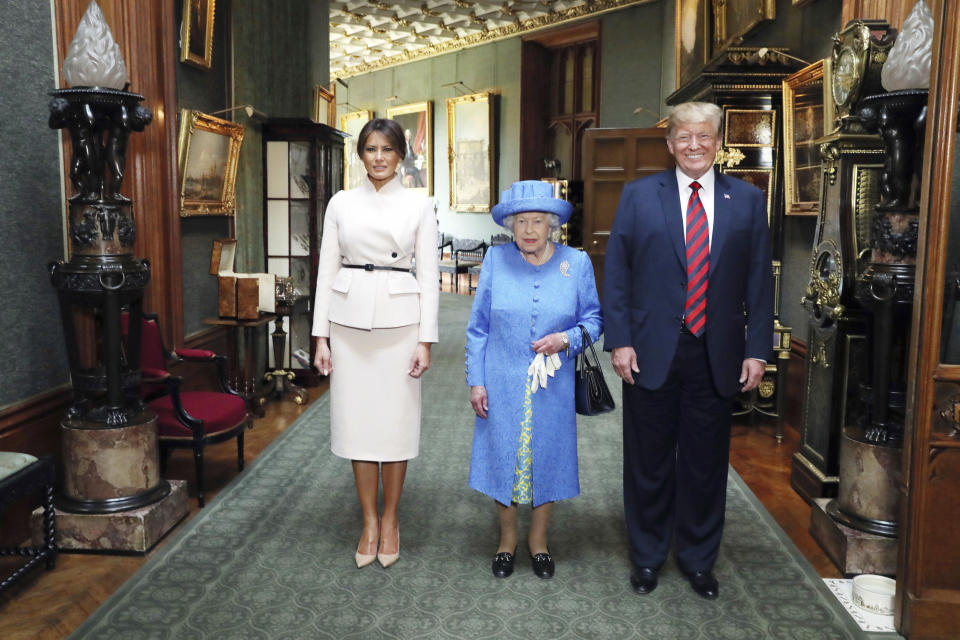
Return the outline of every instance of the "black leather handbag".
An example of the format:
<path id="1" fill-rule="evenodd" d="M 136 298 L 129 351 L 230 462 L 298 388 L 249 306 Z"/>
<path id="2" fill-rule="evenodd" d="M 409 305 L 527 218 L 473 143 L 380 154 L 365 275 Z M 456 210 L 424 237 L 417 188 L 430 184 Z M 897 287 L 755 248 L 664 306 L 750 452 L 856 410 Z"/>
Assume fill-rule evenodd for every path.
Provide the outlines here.
<path id="1" fill-rule="evenodd" d="M 588 416 L 593 416 L 612 411 L 616 406 L 604 378 L 603 373 L 590 336 L 583 325 L 577 325 L 580 329 L 582 338 L 582 346 L 581 353 L 576 357 L 575 372 L 575 399 L 576 413 Z"/>

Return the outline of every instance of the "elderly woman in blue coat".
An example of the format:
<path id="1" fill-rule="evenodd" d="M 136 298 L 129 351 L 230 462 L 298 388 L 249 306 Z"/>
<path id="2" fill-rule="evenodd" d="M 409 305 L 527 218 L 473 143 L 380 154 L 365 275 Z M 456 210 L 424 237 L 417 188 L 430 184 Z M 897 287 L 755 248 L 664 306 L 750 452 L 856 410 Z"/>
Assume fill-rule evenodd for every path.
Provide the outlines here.
<path id="1" fill-rule="evenodd" d="M 534 572 L 540 578 L 552 578 L 556 567 L 547 546 L 547 527 L 553 502 L 579 495 L 573 360 L 582 347 L 581 324 L 595 341 L 602 332 L 601 312 L 591 261 L 584 252 L 550 241 L 551 233 L 570 218 L 571 204 L 554 197 L 551 184 L 539 181 L 519 181 L 501 194 L 501 202 L 492 209 L 494 221 L 512 231 L 516 242 L 490 248 L 484 259 L 467 332 L 466 362 L 471 404 L 476 416 L 469 480 L 470 487 L 495 499 L 499 515 L 500 542 L 492 564 L 493 576 L 504 578 L 512 574 L 517 544 L 517 513 L 519 504 L 533 505 L 527 543 Z"/>

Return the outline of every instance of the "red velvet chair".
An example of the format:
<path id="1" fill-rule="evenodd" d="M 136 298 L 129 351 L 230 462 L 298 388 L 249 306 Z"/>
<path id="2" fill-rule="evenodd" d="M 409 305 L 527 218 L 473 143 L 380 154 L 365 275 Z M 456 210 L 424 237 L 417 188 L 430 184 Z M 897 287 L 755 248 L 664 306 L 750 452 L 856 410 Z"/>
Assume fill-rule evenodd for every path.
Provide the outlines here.
<path id="1" fill-rule="evenodd" d="M 157 415 L 162 474 L 166 473 L 166 463 L 171 450 L 178 448 L 191 448 L 194 456 L 198 504 L 201 508 L 205 505 L 204 484 L 204 448 L 209 445 L 236 438 L 239 471 L 244 469 L 244 430 L 253 426 L 243 397 L 229 386 L 226 377 L 226 357 L 206 350 L 187 349 L 169 350 L 164 346 L 156 314 L 144 314 L 142 323 L 140 361 L 142 376 L 140 391 L 141 398 Z M 179 361 L 208 363 L 217 366 L 220 391 L 182 391 L 183 378 L 169 374 L 168 365 Z M 123 334 L 127 335 L 128 317 L 125 313 L 122 319 Z"/>

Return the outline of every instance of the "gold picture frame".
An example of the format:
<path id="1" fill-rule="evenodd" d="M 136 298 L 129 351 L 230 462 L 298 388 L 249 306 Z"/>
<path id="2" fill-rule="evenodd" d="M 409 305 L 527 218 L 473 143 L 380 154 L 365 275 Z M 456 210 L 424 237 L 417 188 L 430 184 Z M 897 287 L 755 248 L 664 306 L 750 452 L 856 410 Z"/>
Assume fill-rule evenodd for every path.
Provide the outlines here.
<path id="1" fill-rule="evenodd" d="M 315 85 L 313 92 L 313 120 L 318 123 L 325 124 L 332 127 L 336 127 L 337 118 L 336 115 L 336 84 L 335 82 L 326 87 L 319 85 Z"/>
<path id="2" fill-rule="evenodd" d="M 742 43 L 744 37 L 764 22 L 774 20 L 776 16 L 776 0 L 739 0 L 735 2 L 724 0 L 713 0 L 713 26 L 714 30 L 713 47 L 713 55 L 718 54 L 729 46 L 734 46 Z"/>
<path id="3" fill-rule="evenodd" d="M 495 159 L 496 139 L 494 128 L 494 95 L 488 91 L 447 99 L 448 149 L 450 204 L 451 210 L 467 212 L 489 212 L 496 198 L 496 173 L 494 163 Z"/>
<path id="4" fill-rule="evenodd" d="M 366 177 L 366 171 L 363 162 L 357 152 L 357 138 L 364 125 L 374 117 L 374 113 L 369 110 L 360 110 L 340 115 L 339 129 L 349 135 L 344 141 L 344 189 L 351 189 L 361 186 Z"/>
<path id="5" fill-rule="evenodd" d="M 785 215 L 818 215 L 822 176 L 821 162 L 817 140 L 833 130 L 834 110 L 829 84 L 831 62 L 829 58 L 814 63 L 782 79 L 783 110 Z"/>
<path id="6" fill-rule="evenodd" d="M 181 109 L 178 148 L 178 170 L 180 182 L 180 213 L 182 217 L 205 215 L 234 215 L 236 210 L 235 187 L 238 160 L 245 129 L 242 125 L 194 110 Z"/>
<path id="7" fill-rule="evenodd" d="M 386 117 L 398 123 L 403 130 L 407 143 L 406 155 L 398 167 L 398 173 L 404 186 L 409 189 L 429 195 L 433 195 L 433 136 L 432 101 L 421 102 L 386 108 Z"/>
<path id="8" fill-rule="evenodd" d="M 776 148 L 777 144 L 776 131 L 776 112 L 771 109 L 743 109 L 729 108 L 724 110 L 724 124 L 723 131 L 725 147 L 750 148 Z"/>
<path id="9" fill-rule="evenodd" d="M 182 0 L 181 47 L 180 61 L 208 71 L 212 65 L 212 48 L 215 13 L 215 0 Z"/>
<path id="10" fill-rule="evenodd" d="M 711 0 L 676 0 L 675 23 L 675 87 L 679 89 L 696 76 L 708 60 L 710 52 L 710 15 L 708 9 Z"/>

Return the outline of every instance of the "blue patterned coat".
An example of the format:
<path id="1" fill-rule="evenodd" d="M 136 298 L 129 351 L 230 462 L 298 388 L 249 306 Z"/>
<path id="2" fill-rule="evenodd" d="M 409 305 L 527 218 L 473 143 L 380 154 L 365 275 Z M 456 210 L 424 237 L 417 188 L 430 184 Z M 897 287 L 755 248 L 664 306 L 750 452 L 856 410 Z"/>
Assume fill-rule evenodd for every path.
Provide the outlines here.
<path id="1" fill-rule="evenodd" d="M 484 259 L 467 332 L 466 361 L 467 385 L 486 387 L 489 406 L 487 419 L 476 418 L 469 481 L 469 486 L 508 506 L 511 501 L 528 368 L 535 354 L 530 343 L 550 333 L 566 331 L 570 342 L 569 355 L 560 351 L 562 365 L 546 387 L 533 394 L 532 478 L 533 506 L 579 495 L 574 384 L 575 357 L 583 345 L 577 323 L 583 324 L 595 342 L 602 332 L 601 312 L 591 261 L 585 252 L 556 244 L 554 255 L 539 268 L 527 262 L 514 242 L 490 248 Z"/>

